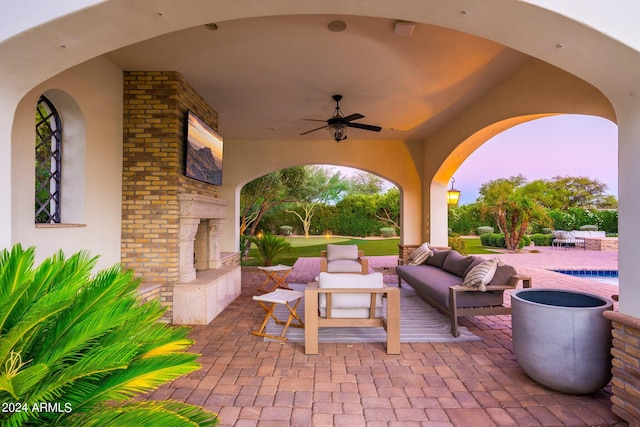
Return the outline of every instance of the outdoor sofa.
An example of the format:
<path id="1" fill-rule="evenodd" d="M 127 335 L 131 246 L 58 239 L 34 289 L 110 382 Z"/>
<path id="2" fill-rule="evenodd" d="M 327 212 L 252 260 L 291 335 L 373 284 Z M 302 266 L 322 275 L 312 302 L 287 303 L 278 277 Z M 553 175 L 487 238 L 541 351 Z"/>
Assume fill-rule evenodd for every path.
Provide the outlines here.
<path id="1" fill-rule="evenodd" d="M 409 254 L 409 258 L 400 258 L 396 271 L 398 278 L 398 285 L 401 286 L 403 280 L 410 285 L 421 298 L 450 318 L 452 335 L 458 337 L 458 317 L 485 315 L 494 315 L 511 314 L 511 308 L 504 305 L 504 290 L 514 290 L 521 280 L 524 287 L 532 287 L 531 277 L 520 276 L 512 266 L 502 265 L 498 259 L 490 260 L 474 256 L 464 256 L 454 250 L 445 250 L 429 247 L 430 255 L 423 261 L 412 258 L 413 253 L 417 248 L 424 249 L 424 245 L 401 245 L 401 256 Z"/>

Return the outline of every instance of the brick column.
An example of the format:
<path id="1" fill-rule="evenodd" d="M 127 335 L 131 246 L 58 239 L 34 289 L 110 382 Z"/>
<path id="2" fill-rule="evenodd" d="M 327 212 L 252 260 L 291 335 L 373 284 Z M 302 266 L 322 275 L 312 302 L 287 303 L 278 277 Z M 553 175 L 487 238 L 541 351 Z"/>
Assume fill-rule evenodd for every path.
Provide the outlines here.
<path id="1" fill-rule="evenodd" d="M 612 352 L 613 360 L 612 399 L 612 411 L 617 415 L 632 425 L 640 420 L 640 319 L 635 318 L 618 312 L 610 311 L 603 314 L 612 321 L 613 331 L 613 345 Z"/>

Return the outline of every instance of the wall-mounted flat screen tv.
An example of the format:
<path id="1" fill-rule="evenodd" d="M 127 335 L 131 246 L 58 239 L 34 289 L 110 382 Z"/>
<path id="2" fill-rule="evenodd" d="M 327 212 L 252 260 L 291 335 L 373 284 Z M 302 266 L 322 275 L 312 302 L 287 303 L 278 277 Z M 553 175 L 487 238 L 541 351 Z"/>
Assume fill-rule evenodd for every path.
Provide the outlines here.
<path id="1" fill-rule="evenodd" d="M 187 111 L 186 138 L 186 176 L 218 186 L 222 185 L 223 153 L 223 138 L 199 118 L 192 111 Z"/>

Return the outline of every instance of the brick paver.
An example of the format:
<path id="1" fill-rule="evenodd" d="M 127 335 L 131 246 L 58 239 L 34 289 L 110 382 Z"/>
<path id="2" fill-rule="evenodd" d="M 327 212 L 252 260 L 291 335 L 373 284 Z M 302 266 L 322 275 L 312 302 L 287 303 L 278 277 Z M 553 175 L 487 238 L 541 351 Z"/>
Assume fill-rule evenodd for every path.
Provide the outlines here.
<path id="1" fill-rule="evenodd" d="M 157 390 L 149 398 L 164 399 L 168 397 L 200 404 L 221 415 L 221 426 L 412 426 L 501 426 L 624 425 L 611 411 L 610 386 L 590 396 L 573 396 L 549 390 L 528 378 L 520 368 L 512 352 L 510 316 L 481 316 L 462 319 L 461 323 L 483 339 L 482 341 L 455 343 L 401 343 L 401 355 L 387 355 L 382 343 L 362 344 L 320 343 L 318 355 L 305 355 L 303 343 L 266 342 L 249 333 L 259 327 L 264 314 L 252 298 L 264 275 L 256 269 L 244 268 L 242 275 L 242 294 L 208 325 L 192 327 L 191 337 L 197 341 L 192 350 L 201 353 L 202 369 Z M 617 253 L 588 251 L 579 249 L 555 250 L 543 249 L 541 253 L 498 254 L 521 273 L 533 276 L 533 286 L 577 289 L 607 296 L 617 293 L 617 287 L 547 271 L 542 268 L 574 268 L 617 269 Z M 291 283 L 305 283 L 318 275 L 317 259 L 300 259 L 287 280 Z M 397 257 L 369 257 L 371 269 L 386 270 L 385 283 L 398 283 L 393 271 Z"/>

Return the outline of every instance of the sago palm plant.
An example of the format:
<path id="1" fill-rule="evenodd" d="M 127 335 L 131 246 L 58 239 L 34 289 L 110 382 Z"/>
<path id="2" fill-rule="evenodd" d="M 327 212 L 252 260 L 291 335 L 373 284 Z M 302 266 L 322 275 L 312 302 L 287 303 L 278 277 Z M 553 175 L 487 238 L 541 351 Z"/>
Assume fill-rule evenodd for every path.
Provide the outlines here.
<path id="1" fill-rule="evenodd" d="M 248 239 L 255 244 L 262 260 L 264 266 L 272 266 L 277 258 L 279 256 L 290 248 L 291 244 L 283 238 L 269 233 L 258 236 L 249 236 Z"/>
<path id="2" fill-rule="evenodd" d="M 135 396 L 150 391 L 167 382 L 198 369 L 197 355 L 185 351 L 192 343 L 187 337 L 188 329 L 181 327 L 173 327 L 158 321 L 164 309 L 156 302 L 142 303 L 135 292 L 138 284 L 131 272 L 123 272 L 118 265 L 92 275 L 97 260 L 83 251 L 66 258 L 60 251 L 34 268 L 34 248 L 24 249 L 18 244 L 10 250 L 0 251 L 0 426 L 215 426 L 218 421 L 217 415 L 199 407 L 177 402 L 132 400 Z"/>

